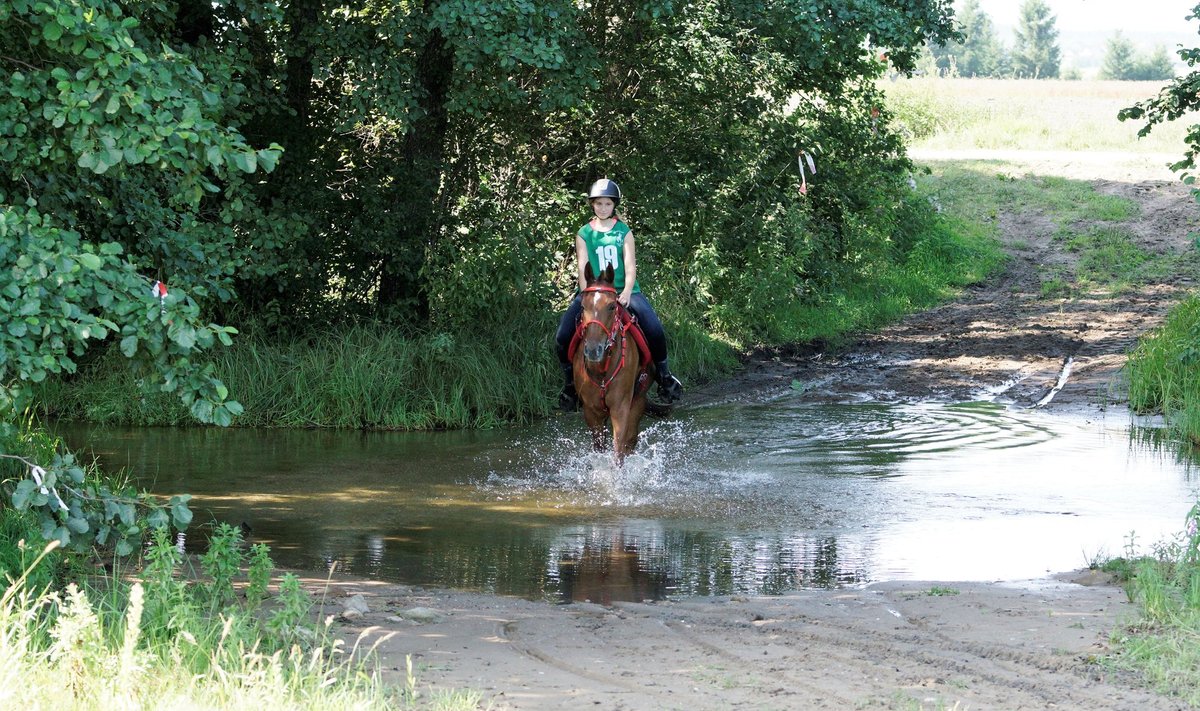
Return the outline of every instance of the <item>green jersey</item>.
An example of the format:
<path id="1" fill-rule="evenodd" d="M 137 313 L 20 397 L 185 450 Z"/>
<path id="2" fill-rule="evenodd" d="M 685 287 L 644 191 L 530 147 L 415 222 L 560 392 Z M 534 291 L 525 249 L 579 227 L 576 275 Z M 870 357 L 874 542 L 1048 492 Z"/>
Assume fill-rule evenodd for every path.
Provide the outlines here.
<path id="1" fill-rule="evenodd" d="M 625 270 L 623 248 L 625 240 L 632 230 L 623 222 L 618 219 L 610 230 L 604 231 L 595 230 L 590 221 L 579 230 L 578 235 L 586 243 L 588 258 L 594 274 L 598 274 L 611 265 L 614 269 L 614 285 L 619 292 L 625 287 Z M 640 292 L 640 288 L 635 280 L 632 292 Z"/>

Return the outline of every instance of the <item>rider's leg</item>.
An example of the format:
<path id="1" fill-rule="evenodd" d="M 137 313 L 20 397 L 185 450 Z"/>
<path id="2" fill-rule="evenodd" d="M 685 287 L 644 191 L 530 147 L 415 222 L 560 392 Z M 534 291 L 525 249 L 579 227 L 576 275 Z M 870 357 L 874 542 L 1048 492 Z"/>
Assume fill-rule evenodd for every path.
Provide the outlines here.
<path id="1" fill-rule="evenodd" d="M 640 326 L 647 339 L 655 367 L 661 395 L 668 400 L 678 400 L 682 398 L 682 384 L 669 370 L 665 331 L 656 313 L 642 293 L 636 291 L 631 298 L 629 308 L 637 318 Z"/>
<path id="2" fill-rule="evenodd" d="M 561 408 L 568 411 L 574 411 L 578 406 L 578 399 L 574 384 L 573 367 L 568 357 L 568 350 L 579 320 L 581 312 L 581 297 L 577 294 L 562 317 L 556 335 L 556 352 L 564 377 L 564 384 L 559 397 L 559 403 Z"/>

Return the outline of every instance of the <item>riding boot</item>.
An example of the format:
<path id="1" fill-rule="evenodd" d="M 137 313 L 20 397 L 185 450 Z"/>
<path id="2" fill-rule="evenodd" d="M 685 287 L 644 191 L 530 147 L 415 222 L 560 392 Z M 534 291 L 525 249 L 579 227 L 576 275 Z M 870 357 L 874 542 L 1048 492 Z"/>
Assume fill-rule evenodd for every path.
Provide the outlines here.
<path id="1" fill-rule="evenodd" d="M 669 402 L 682 399 L 683 391 L 681 383 L 670 371 L 667 359 L 655 362 L 655 366 L 659 388 L 659 396 Z"/>
<path id="2" fill-rule="evenodd" d="M 559 406 L 563 411 L 572 412 L 578 409 L 578 396 L 575 388 L 574 381 L 573 365 L 570 363 L 560 363 L 564 376 L 564 385 L 559 396 Z"/>

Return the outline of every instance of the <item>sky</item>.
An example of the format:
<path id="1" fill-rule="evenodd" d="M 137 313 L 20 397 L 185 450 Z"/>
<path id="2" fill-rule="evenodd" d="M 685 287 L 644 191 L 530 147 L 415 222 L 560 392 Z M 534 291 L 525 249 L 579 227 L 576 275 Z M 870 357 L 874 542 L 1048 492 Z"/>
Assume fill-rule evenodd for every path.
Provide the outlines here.
<path id="1" fill-rule="evenodd" d="M 1125 32 L 1176 32 L 1196 37 L 1200 22 L 1185 20 L 1199 0 L 1044 0 L 1057 19 L 1056 25 L 1061 32 L 1098 31 L 1110 34 L 1118 30 Z M 1020 0 L 980 0 L 980 7 L 998 26 L 1016 26 L 1020 6 L 1025 4 Z M 955 5 L 961 7 L 961 0 Z"/>

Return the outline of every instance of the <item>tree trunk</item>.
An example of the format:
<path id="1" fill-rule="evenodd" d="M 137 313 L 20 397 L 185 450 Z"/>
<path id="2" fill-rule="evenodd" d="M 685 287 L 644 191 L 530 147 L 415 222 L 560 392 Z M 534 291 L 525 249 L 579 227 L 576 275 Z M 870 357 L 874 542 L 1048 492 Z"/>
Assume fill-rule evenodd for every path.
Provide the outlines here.
<path id="1" fill-rule="evenodd" d="M 394 223 L 397 233 L 382 257 L 378 295 L 379 307 L 385 312 L 401 305 L 414 310 L 408 315 L 422 321 L 429 316 L 428 296 L 421 287 L 419 275 L 427 245 L 436 238 L 440 220 L 437 207 L 441 181 L 445 167 L 445 148 L 449 122 L 447 103 L 453 72 L 453 52 L 440 30 L 435 27 L 426 39 L 416 66 L 416 82 L 418 89 L 418 109 L 406 137 L 394 189 L 397 219 Z M 424 8 L 429 12 L 433 3 L 427 0 Z"/>

